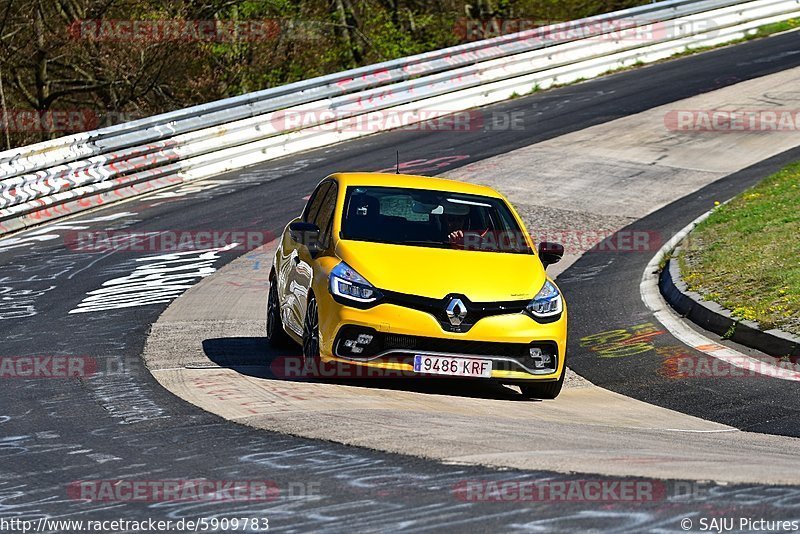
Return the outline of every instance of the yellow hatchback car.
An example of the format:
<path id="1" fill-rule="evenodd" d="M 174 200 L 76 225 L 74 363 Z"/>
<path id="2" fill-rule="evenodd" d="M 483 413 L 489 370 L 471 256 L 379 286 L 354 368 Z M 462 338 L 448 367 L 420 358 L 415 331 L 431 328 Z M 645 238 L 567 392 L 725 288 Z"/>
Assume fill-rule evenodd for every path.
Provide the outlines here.
<path id="1" fill-rule="evenodd" d="M 284 231 L 272 265 L 267 311 L 267 336 L 272 346 L 284 346 L 289 339 L 302 344 L 304 365 L 308 370 L 327 365 L 347 365 L 382 372 L 401 372 L 403 376 L 444 376 L 490 379 L 519 386 L 525 397 L 553 399 L 561 392 L 565 372 L 567 309 L 560 291 L 544 270 L 547 265 L 561 260 L 564 247 L 553 243 L 540 243 L 537 252 L 518 214 L 503 196 L 489 187 L 430 177 L 374 173 L 340 173 L 324 179 L 310 197 L 301 216 L 290 222 Z"/>

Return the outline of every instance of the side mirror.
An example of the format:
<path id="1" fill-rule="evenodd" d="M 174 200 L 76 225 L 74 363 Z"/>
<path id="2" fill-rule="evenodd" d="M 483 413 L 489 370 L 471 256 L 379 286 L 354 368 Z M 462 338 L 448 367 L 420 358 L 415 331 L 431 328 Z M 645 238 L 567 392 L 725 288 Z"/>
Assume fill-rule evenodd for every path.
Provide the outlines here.
<path id="1" fill-rule="evenodd" d="M 545 268 L 550 265 L 559 262 L 562 258 L 564 254 L 564 248 L 561 244 L 549 242 L 541 242 L 538 246 L 538 253 L 542 263 Z"/>
<path id="2" fill-rule="evenodd" d="M 312 255 L 321 251 L 321 246 L 319 242 L 320 232 L 319 227 L 312 223 L 297 221 L 289 225 L 290 236 L 293 241 L 307 247 Z"/>

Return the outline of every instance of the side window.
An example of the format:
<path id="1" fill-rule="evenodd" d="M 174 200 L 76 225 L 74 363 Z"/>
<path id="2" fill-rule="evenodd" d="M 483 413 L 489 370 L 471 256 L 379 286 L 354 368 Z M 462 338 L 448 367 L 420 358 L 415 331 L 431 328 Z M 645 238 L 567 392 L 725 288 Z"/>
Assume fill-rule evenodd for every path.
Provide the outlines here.
<path id="1" fill-rule="evenodd" d="M 321 230 L 321 234 L 320 242 L 327 248 L 330 244 L 331 233 L 337 198 L 338 188 L 336 183 L 332 183 L 327 192 L 314 221 Z"/>
<path id="2" fill-rule="evenodd" d="M 303 222 L 315 222 L 321 205 L 325 197 L 325 193 L 329 190 L 331 182 L 329 181 L 324 181 L 316 189 L 309 199 L 303 213 L 302 218 Z"/>

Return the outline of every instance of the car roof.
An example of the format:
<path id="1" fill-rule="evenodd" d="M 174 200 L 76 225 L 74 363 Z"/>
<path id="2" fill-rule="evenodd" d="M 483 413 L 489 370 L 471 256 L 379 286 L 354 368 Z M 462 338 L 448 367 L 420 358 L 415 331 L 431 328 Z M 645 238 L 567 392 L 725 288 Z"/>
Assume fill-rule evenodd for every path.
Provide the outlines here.
<path id="1" fill-rule="evenodd" d="M 357 172 L 359 173 L 337 173 L 330 176 L 338 181 L 342 187 L 359 186 L 407 187 L 405 188 L 453 192 L 467 194 L 479 195 L 496 198 L 502 198 L 502 195 L 490 187 L 477 184 L 468 183 L 450 179 L 403 174 L 387 173 Z"/>

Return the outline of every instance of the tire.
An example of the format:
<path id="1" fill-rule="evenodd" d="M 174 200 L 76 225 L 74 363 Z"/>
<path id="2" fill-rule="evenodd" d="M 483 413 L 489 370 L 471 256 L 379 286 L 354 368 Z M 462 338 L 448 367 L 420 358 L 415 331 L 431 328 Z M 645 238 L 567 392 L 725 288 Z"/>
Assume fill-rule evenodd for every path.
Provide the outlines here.
<path id="1" fill-rule="evenodd" d="M 309 298 L 303 326 L 303 362 L 305 371 L 312 376 L 317 374 L 321 362 L 319 340 L 319 322 L 317 301 L 315 297 L 312 293 Z"/>
<path id="2" fill-rule="evenodd" d="M 267 311 L 266 332 L 269 345 L 275 348 L 286 348 L 290 343 L 291 339 L 285 331 L 281 321 L 276 279 L 273 277 L 270 282 L 270 286 L 267 307 Z"/>
<path id="3" fill-rule="evenodd" d="M 556 398 L 560 393 L 563 386 L 565 371 L 563 371 L 561 376 L 557 381 L 533 383 L 529 384 L 522 384 L 519 386 L 524 397 L 530 399 L 540 399 L 551 400 Z"/>

